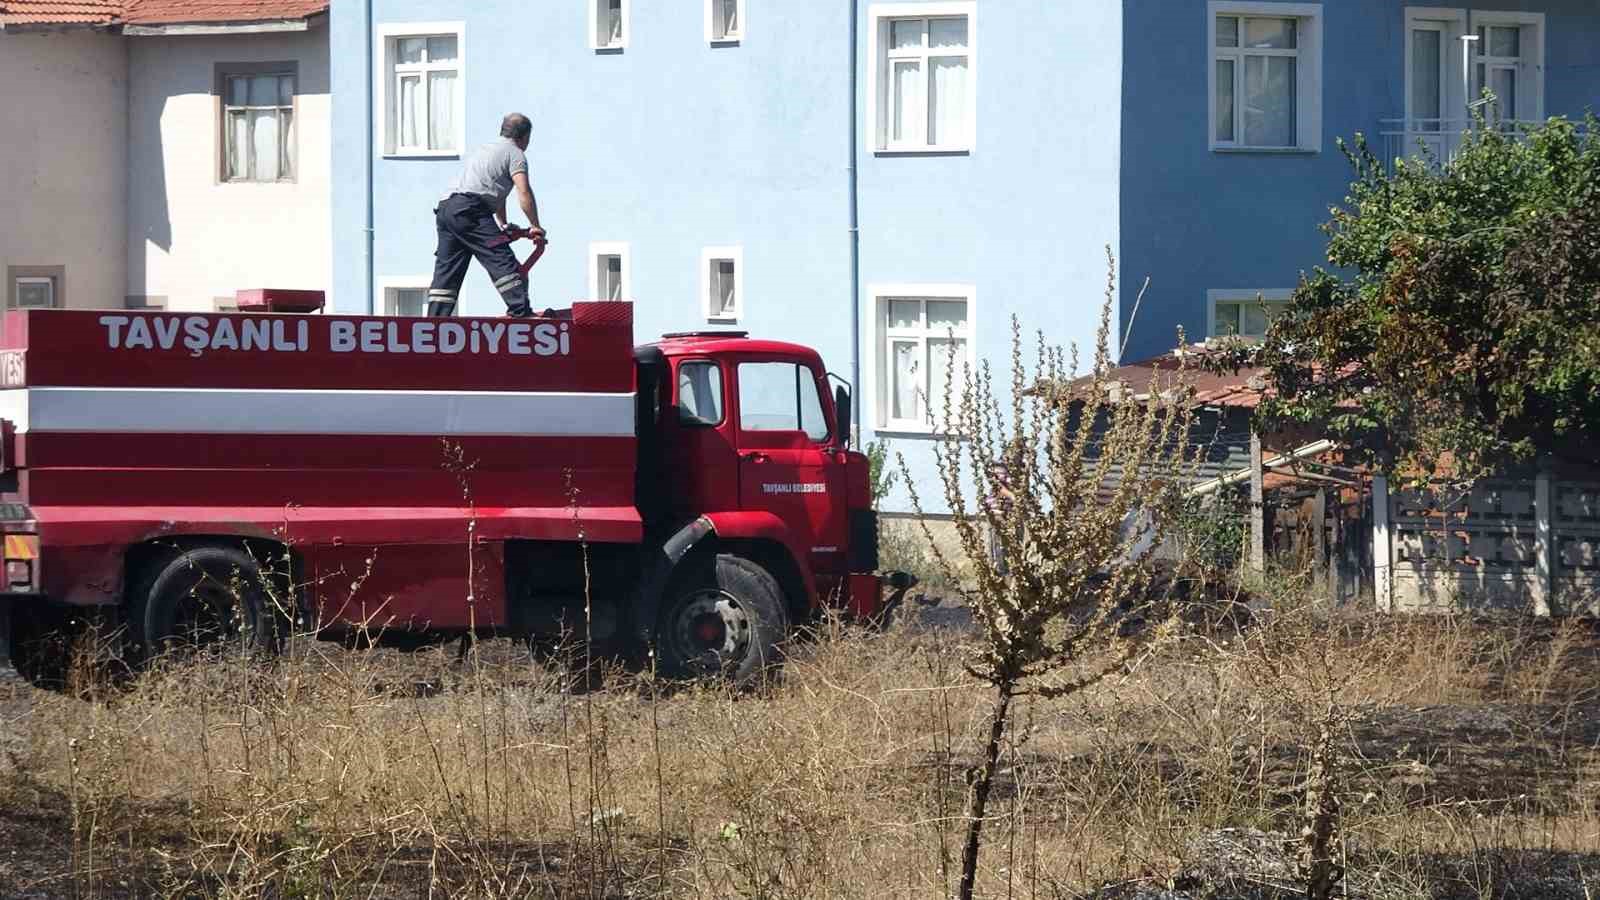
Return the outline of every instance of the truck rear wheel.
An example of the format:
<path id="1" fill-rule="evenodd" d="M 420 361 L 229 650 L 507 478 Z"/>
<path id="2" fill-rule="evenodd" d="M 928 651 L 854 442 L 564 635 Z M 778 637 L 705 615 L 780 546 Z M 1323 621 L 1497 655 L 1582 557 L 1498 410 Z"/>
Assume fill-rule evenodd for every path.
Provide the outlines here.
<path id="1" fill-rule="evenodd" d="M 135 641 L 137 658 L 146 659 L 163 652 L 232 646 L 248 650 L 276 652 L 284 630 L 265 575 L 256 561 L 240 547 L 205 546 L 187 549 L 155 563 L 130 596 L 129 623 Z"/>
<path id="2" fill-rule="evenodd" d="M 663 673 L 671 677 L 698 678 L 722 676 L 739 685 L 748 684 L 779 659 L 778 646 L 787 634 L 789 622 L 781 588 L 767 571 L 751 561 L 733 555 L 723 554 L 687 563 L 689 568 L 676 578 L 663 607 L 656 632 L 657 655 Z"/>

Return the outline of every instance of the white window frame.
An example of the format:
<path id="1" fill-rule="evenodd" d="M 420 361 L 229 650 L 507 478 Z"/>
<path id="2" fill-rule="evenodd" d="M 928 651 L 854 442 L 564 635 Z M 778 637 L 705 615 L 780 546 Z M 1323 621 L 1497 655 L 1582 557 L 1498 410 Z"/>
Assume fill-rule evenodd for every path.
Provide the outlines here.
<path id="1" fill-rule="evenodd" d="M 1223 153 L 1321 153 L 1323 73 L 1323 6 L 1319 3 L 1288 3 L 1259 0 L 1209 0 L 1206 29 L 1207 139 L 1211 151 Z M 1234 16 L 1242 18 L 1297 18 L 1297 48 L 1293 51 L 1248 51 L 1252 54 L 1294 55 L 1296 59 L 1296 140 L 1295 145 L 1280 147 L 1255 146 L 1242 143 L 1242 106 L 1237 92 L 1243 79 L 1242 48 L 1217 48 L 1216 20 L 1220 16 Z M 1216 137 L 1216 63 L 1222 56 L 1235 59 L 1235 141 L 1219 142 Z"/>
<path id="2" fill-rule="evenodd" d="M 742 41 L 747 31 L 747 0 L 735 0 L 738 29 L 720 36 L 716 35 L 716 5 L 722 0 L 704 0 L 704 18 L 705 40 L 711 45 L 737 44 Z"/>
<path id="3" fill-rule="evenodd" d="M 444 159 L 460 158 L 466 146 L 466 110 L 467 48 L 465 23 L 460 21 L 447 22 L 384 23 L 375 29 L 374 42 L 374 123 L 376 145 L 386 158 L 421 158 Z M 399 38 L 454 36 L 457 42 L 456 78 L 454 96 L 455 150 L 440 150 L 401 148 L 398 142 L 399 126 L 397 105 L 398 99 L 391 84 L 395 79 L 394 48 Z"/>
<path id="4" fill-rule="evenodd" d="M 877 431 L 894 434 L 935 435 L 947 433 L 948 429 L 928 420 L 897 418 L 892 416 L 890 367 L 892 363 L 892 341 L 914 339 L 920 344 L 922 361 L 927 365 L 926 341 L 930 338 L 947 338 L 949 333 L 934 333 L 924 325 L 916 329 L 891 329 L 888 320 L 890 300 L 961 301 L 966 303 L 966 328 L 954 334 L 966 342 L 966 367 L 976 371 L 977 313 L 977 289 L 973 283 L 887 283 L 868 286 L 868 295 L 871 299 L 876 333 L 874 364 L 877 385 L 875 393 Z M 927 397 L 929 419 L 942 407 L 943 399 Z"/>
<path id="5" fill-rule="evenodd" d="M 408 276 L 386 276 L 379 278 L 375 288 L 374 307 L 379 315 L 390 316 L 398 315 L 396 308 L 396 292 L 402 290 L 421 290 L 424 295 L 424 314 L 427 308 L 426 295 L 432 285 L 432 274 L 421 274 Z"/>
<path id="6" fill-rule="evenodd" d="M 1469 104 L 1478 101 L 1483 86 L 1477 83 L 1476 66 L 1481 63 L 1490 66 L 1515 65 L 1518 76 L 1519 105 L 1528 100 L 1528 110 L 1513 119 L 1519 122 L 1538 122 L 1544 119 L 1545 71 L 1545 14 L 1533 12 L 1470 10 L 1467 14 L 1467 34 L 1476 35 L 1480 27 L 1516 27 L 1520 29 L 1519 44 L 1520 55 L 1513 64 L 1509 58 L 1489 57 L 1485 46 L 1484 55 L 1480 57 L 1476 46 L 1467 49 L 1472 94 L 1466 99 Z M 1524 93 L 1525 87 L 1531 88 L 1531 93 Z"/>
<path id="7" fill-rule="evenodd" d="M 700 294 L 703 314 L 708 322 L 736 323 L 746 314 L 746 299 L 744 287 L 744 269 L 741 246 L 736 245 L 704 247 L 700 261 Z M 710 264 L 717 260 L 731 260 L 734 265 L 734 282 L 735 302 L 732 314 L 716 313 L 712 309 L 710 291 L 711 287 Z"/>
<path id="8" fill-rule="evenodd" d="M 584 0 L 588 18 L 587 29 L 590 49 L 599 52 L 609 52 L 622 51 L 628 48 L 631 37 L 631 0 L 620 0 L 621 26 L 621 36 L 617 41 L 602 43 L 599 31 L 599 17 L 602 4 L 609 0 Z"/>
<path id="9" fill-rule="evenodd" d="M 53 276 L 16 276 L 14 280 L 14 290 L 19 299 L 16 308 L 21 309 L 52 309 L 60 307 L 58 292 L 57 279 Z M 50 302 L 47 306 L 24 306 L 19 302 L 23 285 L 34 286 L 41 284 L 48 286 Z"/>
<path id="10" fill-rule="evenodd" d="M 911 154 L 970 154 L 977 145 L 978 76 L 977 3 L 973 0 L 934 0 L 930 2 L 876 3 L 868 7 L 868 26 L 866 111 L 867 133 L 874 154 L 884 156 Z M 933 145 L 922 143 L 895 143 L 889 140 L 888 118 L 891 109 L 885 92 L 892 82 L 889 76 L 888 30 L 893 19 L 966 17 L 967 23 L 967 94 L 966 98 L 967 138 L 964 142 Z M 924 47 L 920 53 L 926 86 L 928 49 Z M 926 122 L 922 133 L 926 136 Z"/>
<path id="11" fill-rule="evenodd" d="M 1254 304 L 1259 301 L 1267 306 L 1286 306 L 1292 297 L 1295 289 L 1284 288 L 1280 289 L 1211 289 L 1206 292 L 1206 339 L 1229 337 L 1225 335 L 1216 335 L 1217 320 L 1216 309 L 1218 303 Z M 1262 335 L 1236 335 L 1247 340 L 1259 339 Z"/>
<path id="12" fill-rule="evenodd" d="M 287 62 L 282 64 L 225 64 L 219 65 L 218 84 L 221 119 L 219 183 L 232 185 L 293 183 L 297 181 L 300 82 L 297 62 Z M 232 129 L 232 111 L 246 112 L 272 109 L 277 118 L 277 127 L 281 136 L 284 129 L 284 113 L 288 114 L 291 135 L 286 143 L 280 139 L 279 152 L 285 157 L 278 160 L 279 176 L 271 180 L 246 176 L 230 176 Z M 264 106 L 238 105 L 230 103 L 230 82 L 236 79 L 251 79 L 258 77 L 288 78 L 291 82 L 290 103 L 278 102 Z M 253 129 L 250 135 L 253 143 Z"/>
<path id="13" fill-rule="evenodd" d="M 591 242 L 588 246 L 588 297 L 593 300 L 605 300 L 600 291 L 597 263 L 600 256 L 619 256 L 621 265 L 620 279 L 621 301 L 632 302 L 631 277 L 631 248 L 628 242 Z"/>

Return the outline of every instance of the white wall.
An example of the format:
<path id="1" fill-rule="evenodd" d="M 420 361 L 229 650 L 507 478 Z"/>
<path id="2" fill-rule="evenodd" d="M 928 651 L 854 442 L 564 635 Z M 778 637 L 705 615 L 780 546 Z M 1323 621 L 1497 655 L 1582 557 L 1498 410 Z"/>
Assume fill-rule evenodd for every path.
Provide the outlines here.
<path id="1" fill-rule="evenodd" d="M 169 310 L 211 310 L 216 300 L 250 288 L 329 289 L 331 261 L 329 60 L 327 28 L 319 27 L 303 33 L 126 37 L 129 56 L 127 294 L 164 298 Z M 249 184 L 221 183 L 219 173 L 221 129 L 215 90 L 217 63 L 298 62 L 297 108 L 298 171 L 295 183 Z"/>
<path id="2" fill-rule="evenodd" d="M 122 38 L 93 32 L 0 33 L 0 278 L 9 266 L 64 266 L 62 297 L 70 307 L 121 307 L 126 279 L 126 161 L 124 136 L 127 54 Z M 0 282 L 0 303 L 4 302 L 10 286 Z"/>

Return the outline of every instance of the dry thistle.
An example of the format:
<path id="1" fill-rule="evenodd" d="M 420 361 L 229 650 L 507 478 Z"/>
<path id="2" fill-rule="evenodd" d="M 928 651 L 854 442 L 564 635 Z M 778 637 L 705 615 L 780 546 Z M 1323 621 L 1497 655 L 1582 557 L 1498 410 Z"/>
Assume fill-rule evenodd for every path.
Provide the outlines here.
<path id="1" fill-rule="evenodd" d="M 934 448 L 940 481 L 970 573 L 963 585 L 951 560 L 934 545 L 935 560 L 972 609 L 983 634 L 978 651 L 966 664 L 968 671 L 995 690 L 984 759 L 969 778 L 968 828 L 959 897 L 972 897 L 985 807 L 1002 750 L 1011 700 L 1023 694 L 1060 698 L 1089 688 L 1126 666 L 1137 653 L 1172 634 L 1172 618 L 1151 594 L 1156 558 L 1181 510 L 1184 486 L 1193 478 L 1196 462 L 1189 443 L 1192 409 L 1187 364 L 1180 355 L 1176 369 L 1153 378 L 1146 392 L 1134 396 L 1113 381 L 1110 338 L 1116 269 L 1112 260 L 1091 369 L 1079 378 L 1077 347 L 1066 353 L 1038 338 L 1034 372 L 1025 365 L 1020 324 L 1013 318 L 1010 390 L 1002 398 L 987 364 L 957 373 L 951 356 L 942 407 L 944 435 Z M 925 519 L 923 504 L 902 456 L 899 462 L 916 512 Z M 980 500 L 969 502 L 969 486 Z"/>

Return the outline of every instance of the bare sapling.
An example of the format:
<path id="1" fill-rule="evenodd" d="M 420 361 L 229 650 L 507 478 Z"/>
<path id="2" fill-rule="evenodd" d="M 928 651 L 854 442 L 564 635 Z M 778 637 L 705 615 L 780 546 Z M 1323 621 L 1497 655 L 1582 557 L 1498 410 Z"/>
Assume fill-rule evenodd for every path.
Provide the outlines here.
<path id="1" fill-rule="evenodd" d="M 937 472 L 965 565 L 960 569 L 923 524 L 923 532 L 945 577 L 973 611 L 981 637 L 965 668 L 993 690 L 983 757 L 970 773 L 959 898 L 973 897 L 986 809 L 1004 747 L 1013 701 L 1020 697 L 1060 698 L 1086 691 L 1174 633 L 1174 619 L 1154 589 L 1157 558 L 1181 513 L 1184 487 L 1194 477 L 1195 457 L 1190 448 L 1192 395 L 1186 357 L 1181 353 L 1147 385 L 1129 386 L 1114 381 L 1110 342 L 1115 276 L 1113 260 L 1090 368 L 1080 374 L 1077 346 L 1064 353 L 1040 337 L 1033 371 L 1025 363 L 1020 324 L 1013 318 L 1010 390 L 1002 395 L 986 362 L 974 371 L 947 366 L 944 397 L 930 400 L 944 436 L 935 443 Z M 917 484 L 902 456 L 899 466 L 918 520 L 928 521 Z"/>

